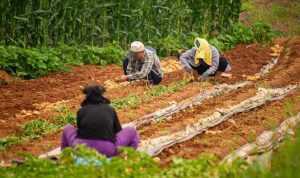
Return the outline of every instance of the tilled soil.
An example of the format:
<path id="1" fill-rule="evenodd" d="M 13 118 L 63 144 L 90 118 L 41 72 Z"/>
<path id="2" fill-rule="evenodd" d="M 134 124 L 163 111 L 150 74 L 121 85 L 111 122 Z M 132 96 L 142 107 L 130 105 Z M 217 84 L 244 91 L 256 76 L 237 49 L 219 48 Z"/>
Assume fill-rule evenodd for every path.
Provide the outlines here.
<path id="1" fill-rule="evenodd" d="M 22 110 L 35 110 L 32 104 L 47 102 L 51 103 L 63 100 L 70 100 L 67 105 L 75 105 L 74 111 L 79 108 L 79 103 L 82 98 L 81 94 L 81 87 L 89 83 L 94 82 L 101 83 L 123 73 L 120 66 L 112 65 L 104 67 L 90 66 L 72 67 L 73 73 L 59 73 L 28 81 L 14 82 L 5 86 L 0 88 L 1 95 L 0 96 L 1 101 L 0 106 L 0 119 L 1 123 L 0 136 L 6 135 L 19 129 L 20 123 L 23 124 L 34 118 L 39 117 L 47 119 L 51 119 L 55 112 L 43 113 L 34 117 L 30 116 L 19 119 L 11 119 Z M 261 67 L 266 64 L 271 58 L 268 56 L 269 48 L 255 45 L 240 45 L 224 54 L 228 59 L 233 68 L 232 74 L 234 78 L 226 82 L 230 83 L 234 83 L 242 80 L 242 74 L 253 75 L 258 72 Z M 182 87 L 182 90 L 167 94 L 141 104 L 136 108 L 127 107 L 117 111 L 122 123 L 125 123 L 133 119 L 167 106 L 173 101 L 180 101 L 195 95 L 200 91 L 197 82 L 194 82 Z M 183 113 L 185 117 L 193 118 L 188 122 L 194 122 L 196 117 L 210 113 L 217 106 L 225 106 L 233 104 L 253 95 L 255 90 L 252 88 L 251 92 L 244 93 L 239 91 L 225 94 L 216 99 L 212 99 L 205 101 L 198 107 L 189 113 Z M 2 158 L 7 158 L 11 155 L 15 156 L 15 152 L 22 151 L 37 155 L 56 147 L 59 146 L 60 138 L 60 132 L 52 134 L 48 134 L 41 140 L 36 140 L 11 147 L 1 155 Z M 142 93 L 148 89 L 144 86 L 133 86 L 131 87 L 118 88 L 107 92 L 107 94 L 111 99 L 115 99 L 124 97 L 130 93 Z M 142 138 L 154 137 L 160 135 L 161 125 L 155 129 L 155 124 L 143 128 L 140 132 Z M 166 85 L 184 78 L 183 70 L 166 74 L 162 84 Z M 184 128 L 184 125 L 177 121 L 183 120 L 179 115 L 169 122 L 173 124 L 170 131 Z M 165 124 L 168 129 L 168 122 L 163 122 L 159 124 Z M 163 158 L 168 160 L 170 155 Z M 188 124 L 187 120 L 183 121 Z"/>
<path id="2" fill-rule="evenodd" d="M 203 153 L 207 152 L 215 155 L 221 159 L 231 152 L 237 149 L 241 146 L 249 142 L 255 141 L 256 137 L 260 135 L 264 131 L 273 129 L 279 126 L 282 121 L 288 117 L 285 108 L 286 103 L 290 102 L 294 111 L 300 112 L 300 91 L 296 90 L 298 91 L 286 97 L 282 100 L 276 101 L 255 109 L 252 111 L 246 113 L 242 113 L 232 117 L 228 120 L 209 130 L 215 131 L 201 134 L 185 142 L 180 143 L 166 149 L 161 153 L 157 156 L 160 158 L 162 166 L 166 166 L 170 164 L 174 156 L 188 159 L 192 159 L 196 158 Z"/>
<path id="3" fill-rule="evenodd" d="M 193 159 L 206 152 L 215 154 L 218 158 L 222 159 L 223 158 L 232 151 L 249 142 L 255 141 L 255 138 L 260 135 L 263 131 L 268 130 L 278 127 L 283 120 L 290 116 L 289 114 L 299 112 L 300 110 L 300 90 L 298 89 L 297 91 L 285 97 L 284 99 L 273 102 L 255 109 L 249 112 L 235 115 L 235 116 L 211 129 L 209 129 L 215 132 L 208 132 L 204 134 L 201 134 L 185 142 L 180 143 L 166 149 L 158 155 L 161 161 L 161 166 L 167 166 L 171 163 L 174 156 L 190 159 Z M 300 52 L 299 53 L 300 45 L 300 38 L 296 38 L 286 44 L 286 53 L 280 59 L 278 64 L 273 71 L 272 71 L 265 77 L 256 82 L 256 86 L 260 86 L 281 87 L 293 84 L 299 84 L 300 80 L 299 76 L 300 74 L 299 62 Z"/>
<path id="4" fill-rule="evenodd" d="M 226 108 L 230 106 L 235 105 L 246 99 L 251 97 L 256 94 L 256 89 L 252 86 L 248 86 L 238 90 L 227 93 L 225 93 L 220 96 L 203 101 L 200 105 L 193 106 L 193 108 L 185 111 L 180 112 L 174 115 L 171 120 L 167 120 L 141 128 L 139 131 L 142 140 L 157 137 L 163 135 L 172 133 L 186 128 L 186 126 L 194 123 L 209 116 L 214 112 L 216 108 Z M 160 129 L 160 131 L 157 131 L 158 126 Z"/>

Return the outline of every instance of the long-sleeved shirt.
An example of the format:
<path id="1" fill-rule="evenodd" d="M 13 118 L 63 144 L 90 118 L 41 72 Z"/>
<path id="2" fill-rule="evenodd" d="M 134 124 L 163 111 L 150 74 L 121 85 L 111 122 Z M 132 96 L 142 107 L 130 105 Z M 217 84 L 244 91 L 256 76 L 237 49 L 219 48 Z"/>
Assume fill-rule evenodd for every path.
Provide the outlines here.
<path id="1" fill-rule="evenodd" d="M 180 56 L 180 61 L 183 68 L 188 72 L 192 72 L 195 70 L 191 67 L 197 67 L 201 64 L 199 63 L 197 66 L 195 63 L 194 56 L 195 58 L 196 49 L 194 46 L 193 48 L 187 51 Z M 203 73 L 203 75 L 207 75 L 207 76 L 215 73 L 217 70 L 219 66 L 219 60 L 220 56 L 218 51 L 214 46 L 210 45 L 210 46 L 212 53 L 212 66 L 210 66 L 208 70 Z"/>
<path id="2" fill-rule="evenodd" d="M 126 72 L 127 72 L 128 75 L 127 76 L 128 80 L 133 80 L 142 79 L 146 78 L 151 71 L 151 70 L 162 77 L 163 77 L 163 73 L 162 71 L 160 62 L 158 56 L 153 52 L 147 49 L 145 49 L 145 53 L 144 57 L 140 60 L 136 60 L 132 58 L 129 57 L 129 61 Z"/>
<path id="3" fill-rule="evenodd" d="M 78 138 L 90 139 L 101 140 L 105 140 L 113 142 L 115 142 L 116 133 L 122 130 L 119 120 L 116 113 L 114 109 L 108 105 L 103 103 L 99 103 L 101 104 L 89 104 L 85 106 L 82 107 L 77 113 L 77 124 L 78 128 L 77 135 Z"/>

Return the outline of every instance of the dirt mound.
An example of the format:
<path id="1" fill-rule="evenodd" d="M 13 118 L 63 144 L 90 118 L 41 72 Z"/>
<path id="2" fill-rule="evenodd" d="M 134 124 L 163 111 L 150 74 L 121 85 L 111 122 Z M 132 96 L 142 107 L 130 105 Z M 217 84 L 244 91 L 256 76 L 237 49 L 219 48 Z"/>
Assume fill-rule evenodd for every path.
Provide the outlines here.
<path id="1" fill-rule="evenodd" d="M 300 57 L 300 36 L 299 36 L 297 37 L 296 37 L 290 40 L 287 44 L 287 51 L 286 51 L 288 56 L 292 58 L 296 58 Z"/>
<path id="2" fill-rule="evenodd" d="M 103 68 L 98 67 L 100 66 L 86 65 L 87 66 L 76 67 L 72 67 L 73 73 L 54 73 L 47 76 L 43 77 L 33 80 L 23 80 L 18 82 L 14 82 L 8 85 L 0 87 L 0 102 L 0 119 L 3 118 L 11 117 L 13 112 L 14 113 L 23 109 L 33 109 L 32 104 L 36 103 L 45 102 L 55 102 L 61 100 L 65 100 L 70 98 L 74 98 L 80 94 L 80 87 L 90 83 L 94 83 L 97 81 L 103 82 L 111 78 L 116 75 L 121 74 L 121 69 L 119 66 L 113 65 Z"/>
<path id="3" fill-rule="evenodd" d="M 77 97 L 81 92 L 80 86 L 83 86 L 90 83 L 103 83 L 107 80 L 110 80 L 115 77 L 122 74 L 122 67 L 115 65 L 110 65 L 105 67 L 101 67 L 92 65 L 84 65 L 86 66 L 72 67 L 73 73 L 56 73 L 33 80 L 16 82 L 0 88 L 0 93 L 4 93 L 0 97 L 1 102 L 0 105 L 0 119 L 10 118 L 14 116 L 14 114 L 24 109 L 26 110 L 30 110 L 34 109 L 32 103 L 53 102 L 70 99 Z M 269 49 L 267 47 L 263 47 L 256 45 L 239 45 L 235 48 L 230 50 L 224 54 L 228 58 L 233 68 L 233 78 L 227 83 L 233 83 L 242 80 L 242 76 L 245 72 L 248 76 L 254 74 L 271 59 L 268 54 Z M 165 76 L 162 82 L 163 85 L 183 79 L 183 71 L 179 70 L 165 75 Z M 114 90 L 114 97 L 120 98 L 128 94 L 122 87 L 120 90 Z M 136 92 L 136 90 L 130 87 L 130 92 Z"/>
<path id="4" fill-rule="evenodd" d="M 5 93 L 4 95 L 0 95 L 0 100 L 4 102 L 0 102 L 0 121 L 8 123 L 6 119 L 10 119 L 10 124 L 6 124 L 2 129 L 6 134 L 8 129 L 15 129 L 18 125 L 28 121 L 28 116 L 19 120 L 12 118 L 14 115 L 24 109 L 27 110 L 34 110 L 33 103 L 54 102 L 62 100 L 73 99 L 77 98 L 80 93 L 80 86 L 83 86 L 89 83 L 97 81 L 99 83 L 110 80 L 116 76 L 122 74 L 122 69 L 120 66 L 112 65 L 103 67 L 88 65 L 89 66 L 73 67 L 73 73 L 59 73 L 53 74 L 33 80 L 16 82 L 0 88 L 0 93 Z M 234 78 L 228 81 L 232 83 L 243 80 L 242 74 L 252 75 L 260 71 L 258 70 L 270 61 L 268 54 L 271 50 L 269 48 L 256 45 L 238 45 L 237 47 L 228 51 L 224 54 L 228 59 L 233 68 L 232 74 Z M 145 104 L 140 107 L 144 109 L 136 109 L 133 114 L 140 114 L 152 108 L 162 107 L 170 104 L 165 101 L 176 101 L 180 99 L 178 95 L 171 93 L 159 98 L 161 104 L 157 104 L 157 100 L 144 103 Z M 128 93 L 142 93 L 147 89 L 144 87 L 137 86 L 133 87 L 126 87 L 110 91 L 107 94 L 112 98 L 110 99 L 122 98 L 128 95 Z M 168 84 L 182 79 L 184 75 L 182 69 L 165 75 L 161 85 Z M 197 90 L 197 86 L 189 85 L 181 91 L 183 97 L 194 95 Z M 127 115 L 121 113 L 119 114 L 120 118 L 129 118 L 130 113 L 126 109 L 121 112 L 128 113 Z M 60 139 L 58 136 L 55 141 L 58 143 Z M 33 153 L 39 153 L 36 148 Z M 214 102 L 211 106 L 212 107 L 216 106 Z M 13 146 L 10 150 L 16 150 Z M 12 127 L 12 125 L 16 125 L 16 127 Z M 46 138 L 44 142 L 48 142 Z"/>
<path id="5" fill-rule="evenodd" d="M 12 82 L 13 80 L 13 78 L 8 74 L 4 71 L 1 71 L 0 69 L 0 86 L 4 86 Z"/>
<path id="6" fill-rule="evenodd" d="M 233 69 L 231 72 L 233 75 L 233 79 L 229 81 L 229 83 L 233 83 L 235 82 L 243 79 L 242 75 L 244 74 L 249 75 L 253 75 L 258 72 L 262 66 L 266 65 L 271 58 L 269 55 L 270 51 L 269 47 L 265 47 L 257 45 L 238 45 L 233 49 L 228 51 L 221 55 L 226 57 L 231 65 Z"/>
<path id="7" fill-rule="evenodd" d="M 266 80 L 269 80 L 268 84 L 272 87 L 280 87 L 285 86 L 289 84 L 293 84 L 300 83 L 300 50 L 299 52 L 300 46 L 300 37 L 298 37 L 291 40 L 286 44 L 285 49 L 285 55 L 280 57 L 279 63 L 278 64 L 275 68 L 268 76 Z"/>
<path id="8" fill-rule="evenodd" d="M 283 70 L 277 73 L 273 72 L 277 75 L 272 76 L 272 81 L 270 81 L 269 85 L 274 88 L 281 87 L 285 86 L 289 84 L 296 84 L 300 82 L 300 58 L 296 58 L 295 60 L 294 58 L 294 63 L 291 64 L 293 65 L 287 65 L 283 67 L 279 67 Z"/>

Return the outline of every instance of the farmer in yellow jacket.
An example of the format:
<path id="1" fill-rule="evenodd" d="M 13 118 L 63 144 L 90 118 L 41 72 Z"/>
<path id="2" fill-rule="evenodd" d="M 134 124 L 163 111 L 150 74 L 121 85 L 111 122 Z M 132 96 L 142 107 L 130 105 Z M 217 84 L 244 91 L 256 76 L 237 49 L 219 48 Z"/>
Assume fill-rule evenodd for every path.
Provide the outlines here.
<path id="1" fill-rule="evenodd" d="M 198 79 L 199 75 L 201 76 L 201 80 L 203 81 L 207 80 L 208 76 L 211 76 L 220 75 L 224 72 L 228 72 L 232 70 L 232 69 L 229 63 L 225 57 L 220 57 L 219 52 L 216 47 L 215 47 L 211 45 L 204 39 L 200 38 L 196 38 L 195 41 L 195 47 L 185 52 L 183 51 L 179 52 L 179 53 L 177 57 L 180 61 L 182 66 L 188 73 L 193 74 L 196 79 Z"/>

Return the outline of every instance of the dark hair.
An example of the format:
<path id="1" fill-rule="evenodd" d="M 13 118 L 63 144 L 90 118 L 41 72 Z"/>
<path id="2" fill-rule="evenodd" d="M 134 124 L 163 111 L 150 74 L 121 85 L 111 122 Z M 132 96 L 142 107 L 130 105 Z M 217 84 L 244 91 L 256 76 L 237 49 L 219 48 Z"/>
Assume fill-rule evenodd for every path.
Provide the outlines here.
<path id="1" fill-rule="evenodd" d="M 84 100 L 82 101 L 81 106 L 84 106 L 90 104 L 96 104 L 103 103 L 110 104 L 111 101 L 105 96 L 104 95 L 105 91 L 106 91 L 104 87 L 96 84 L 91 84 L 87 86 L 82 90 L 82 91 L 86 96 Z"/>
<path id="2" fill-rule="evenodd" d="M 180 60 L 181 55 L 186 51 L 183 49 L 179 49 L 177 55 L 176 54 L 177 60 Z"/>

